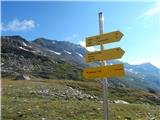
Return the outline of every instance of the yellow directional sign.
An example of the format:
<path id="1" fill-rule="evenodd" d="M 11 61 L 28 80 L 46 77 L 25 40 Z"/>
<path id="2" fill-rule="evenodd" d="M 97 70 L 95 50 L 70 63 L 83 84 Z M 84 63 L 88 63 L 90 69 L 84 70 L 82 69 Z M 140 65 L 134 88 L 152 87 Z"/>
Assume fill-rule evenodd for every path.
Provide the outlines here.
<path id="1" fill-rule="evenodd" d="M 95 67 L 89 68 L 84 69 L 83 74 L 84 77 L 87 78 L 101 78 L 110 77 L 108 78 L 113 77 L 124 76 L 125 72 L 124 74 L 124 65 L 122 64 L 114 64 L 116 65 L 111 65 L 99 67 Z"/>
<path id="2" fill-rule="evenodd" d="M 118 48 L 116 48 L 105 50 L 95 52 L 87 53 L 86 58 L 86 62 L 93 62 L 98 61 L 109 60 L 121 58 L 125 52 L 124 53 L 124 49 L 123 51 L 119 46 Z"/>
<path id="3" fill-rule="evenodd" d="M 119 31 L 116 31 L 112 32 L 104 34 L 99 35 L 86 38 L 86 47 L 98 45 L 110 43 L 119 41 L 123 36 L 123 34 Z"/>

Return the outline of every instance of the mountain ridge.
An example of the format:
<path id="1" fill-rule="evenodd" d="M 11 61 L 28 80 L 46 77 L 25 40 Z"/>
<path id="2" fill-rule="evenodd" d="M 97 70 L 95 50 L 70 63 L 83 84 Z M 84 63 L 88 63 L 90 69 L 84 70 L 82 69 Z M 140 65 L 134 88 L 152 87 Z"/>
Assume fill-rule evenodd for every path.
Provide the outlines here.
<path id="1" fill-rule="evenodd" d="M 88 51 L 83 47 L 77 44 L 71 43 L 72 42 L 53 40 L 49 40 L 45 38 L 38 38 L 32 41 L 28 41 L 22 37 L 20 36 L 1 36 L 2 50 L 2 61 L 1 59 L 2 65 L 1 64 L 2 72 L 2 78 L 6 72 L 9 72 L 6 76 L 11 74 L 10 73 L 10 72 L 17 73 L 15 74 L 23 73 L 30 74 L 35 77 L 45 78 L 50 79 L 58 78 L 59 79 L 64 79 L 83 80 L 82 72 L 85 67 L 93 66 L 98 65 L 97 63 L 87 64 L 85 61 L 85 55 Z M 118 80 L 120 79 L 118 78 L 114 78 L 110 80 L 110 84 L 116 85 L 120 85 L 124 86 L 128 85 L 134 87 L 149 89 L 152 87 L 154 87 L 156 91 L 160 91 L 159 84 L 160 86 L 160 78 L 159 74 L 160 69 L 150 63 L 146 63 L 138 65 L 133 65 L 126 63 L 125 62 L 125 67 L 126 75 L 123 82 Z M 121 61 L 113 60 L 115 61 L 109 61 L 109 64 L 114 64 L 121 63 Z"/>

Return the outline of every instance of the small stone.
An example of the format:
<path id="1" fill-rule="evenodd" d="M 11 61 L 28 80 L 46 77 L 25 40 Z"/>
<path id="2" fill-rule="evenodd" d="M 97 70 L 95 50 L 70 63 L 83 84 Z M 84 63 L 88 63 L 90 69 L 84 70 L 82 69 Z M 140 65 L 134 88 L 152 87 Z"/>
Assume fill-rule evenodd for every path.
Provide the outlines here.
<path id="1" fill-rule="evenodd" d="M 117 119 L 121 119 L 121 116 L 117 116 Z"/>
<path id="2" fill-rule="evenodd" d="M 154 117 L 149 120 L 158 120 Z"/>
<path id="3" fill-rule="evenodd" d="M 22 112 L 18 112 L 18 117 L 22 117 L 23 115 L 23 113 Z"/>
<path id="4" fill-rule="evenodd" d="M 36 106 L 36 108 L 39 108 L 39 106 Z"/>
<path id="5" fill-rule="evenodd" d="M 78 100 L 83 100 L 83 98 L 84 97 L 80 96 L 79 95 Z"/>
<path id="6" fill-rule="evenodd" d="M 40 120 L 45 120 L 45 118 L 41 118 Z"/>
<path id="7" fill-rule="evenodd" d="M 125 117 L 124 120 L 131 120 L 131 117 Z"/>

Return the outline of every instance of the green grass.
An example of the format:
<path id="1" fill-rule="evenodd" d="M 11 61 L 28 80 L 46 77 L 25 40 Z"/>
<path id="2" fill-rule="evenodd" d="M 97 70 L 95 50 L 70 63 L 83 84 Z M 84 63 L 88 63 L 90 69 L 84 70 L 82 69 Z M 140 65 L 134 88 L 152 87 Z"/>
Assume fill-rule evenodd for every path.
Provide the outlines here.
<path id="1" fill-rule="evenodd" d="M 103 120 L 103 110 L 101 101 L 72 99 L 66 100 L 62 98 L 56 98 L 52 96 L 48 95 L 33 94 L 32 91 L 41 89 L 41 88 L 45 89 L 46 88 L 50 90 L 63 90 L 66 86 L 70 86 L 77 89 L 81 90 L 85 93 L 95 94 L 102 98 L 102 86 L 98 83 L 90 81 L 84 82 L 77 81 L 57 80 L 40 82 L 28 81 L 20 81 L 2 80 L 2 120 L 41 120 L 43 117 L 46 120 Z M 149 120 L 154 117 L 158 120 L 160 119 L 160 106 L 153 105 L 147 104 L 118 104 L 110 103 L 109 106 L 110 120 L 121 120 L 128 119 L 135 120 Z M 110 99 L 114 100 L 115 99 L 123 99 L 124 95 L 122 94 L 116 95 L 122 91 L 117 91 L 117 94 L 112 95 L 110 94 Z M 110 92 L 114 91 L 111 88 Z M 141 93 L 136 93 L 139 95 Z M 132 98 L 135 100 L 135 97 Z M 131 97 L 128 98 L 131 99 Z"/>

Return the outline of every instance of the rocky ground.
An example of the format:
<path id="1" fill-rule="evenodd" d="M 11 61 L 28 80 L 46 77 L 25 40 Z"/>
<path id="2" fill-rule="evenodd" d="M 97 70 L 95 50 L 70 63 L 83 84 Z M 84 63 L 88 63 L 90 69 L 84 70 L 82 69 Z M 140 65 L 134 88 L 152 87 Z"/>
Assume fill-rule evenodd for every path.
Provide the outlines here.
<path id="1" fill-rule="evenodd" d="M 90 81 L 86 81 L 80 82 L 81 81 L 54 80 L 32 81 L 34 80 L 26 81 L 2 80 L 2 119 L 5 120 L 32 120 L 65 120 L 103 120 L 102 95 L 102 86 L 98 83 Z M 128 100 L 123 98 L 127 97 L 122 95 L 120 90 L 116 90 L 117 95 L 113 92 L 112 88 L 108 88 L 110 89 L 109 98 L 109 104 L 110 118 L 113 120 L 160 120 L 160 106 L 154 104 L 145 97 L 148 94 L 141 93 L 142 96 L 138 98 L 134 94 L 136 93 L 130 91 L 131 97 L 128 97 Z M 139 98 L 143 99 L 140 104 Z M 148 102 L 143 103 L 144 99 Z M 119 92 L 119 97 L 118 95 Z"/>

